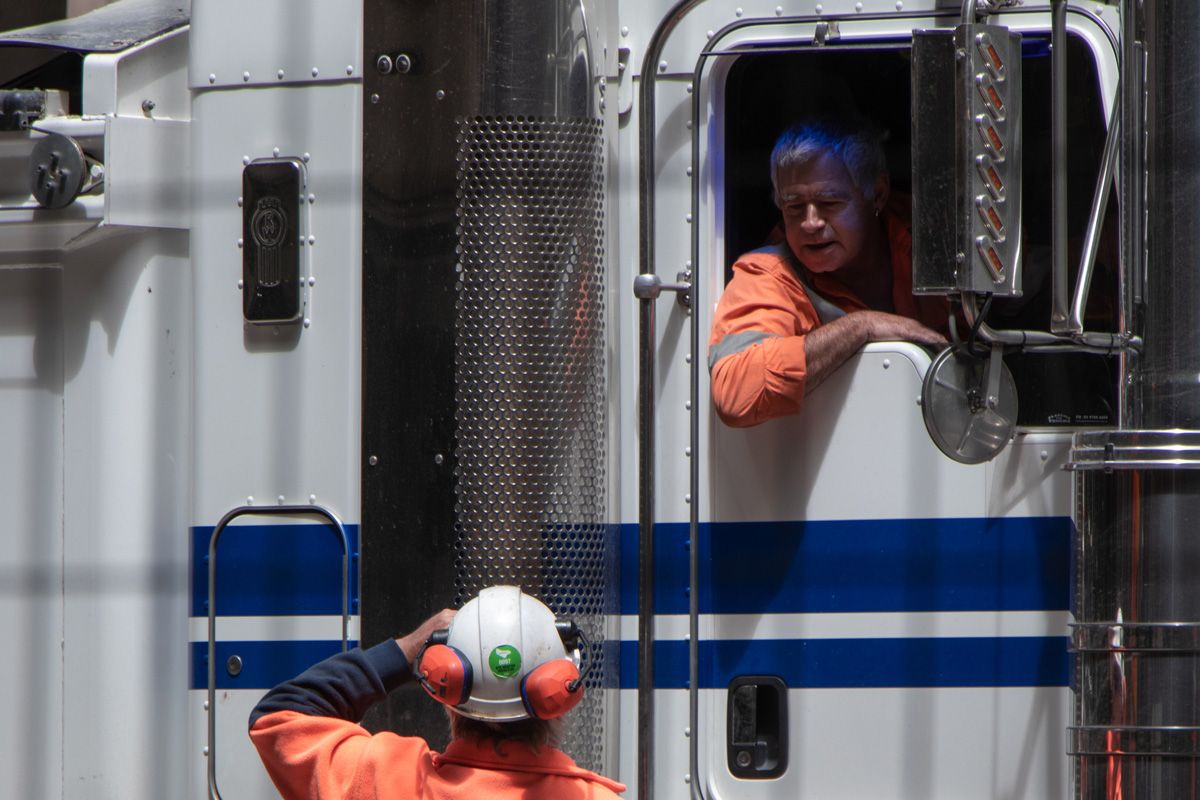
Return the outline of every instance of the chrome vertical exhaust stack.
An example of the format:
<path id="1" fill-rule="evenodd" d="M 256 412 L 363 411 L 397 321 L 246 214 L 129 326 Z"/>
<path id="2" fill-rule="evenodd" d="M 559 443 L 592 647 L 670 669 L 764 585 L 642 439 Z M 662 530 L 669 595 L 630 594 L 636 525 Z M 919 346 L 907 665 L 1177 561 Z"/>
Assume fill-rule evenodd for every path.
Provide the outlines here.
<path id="1" fill-rule="evenodd" d="M 1122 306 L 1126 328 L 1143 337 L 1141 353 L 1126 352 L 1122 365 L 1120 429 L 1076 433 L 1069 469 L 1076 470 L 1076 577 L 1072 642 L 1075 653 L 1075 713 L 1067 744 L 1075 760 L 1077 798 L 1179 798 L 1200 796 L 1200 539 L 1200 290 L 1200 220 L 1194 207 L 1200 184 L 1194 143 L 1200 135 L 1200 47 L 1200 5 L 1150 2 L 1123 4 L 1121 207 L 1123 251 Z"/>

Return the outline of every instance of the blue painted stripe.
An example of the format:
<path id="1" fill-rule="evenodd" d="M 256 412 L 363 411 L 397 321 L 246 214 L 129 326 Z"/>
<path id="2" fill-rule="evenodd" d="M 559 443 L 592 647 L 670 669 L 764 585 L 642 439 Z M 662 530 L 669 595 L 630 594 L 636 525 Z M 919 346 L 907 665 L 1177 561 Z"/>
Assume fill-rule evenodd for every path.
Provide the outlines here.
<path id="1" fill-rule="evenodd" d="M 703 641 L 700 647 L 701 689 L 725 688 L 738 675 L 763 674 L 779 676 L 790 688 L 930 688 L 1067 686 L 1070 674 L 1067 637 L 928 638 L 753 640 Z M 324 641 L 226 641 L 217 643 L 217 688 L 266 690 L 292 677 L 340 650 L 340 640 Z M 685 689 L 688 682 L 688 644 L 679 640 L 656 643 L 656 689 Z M 625 689 L 637 689 L 637 642 L 626 641 L 619 644 L 619 687 Z M 207 642 L 192 642 L 191 647 L 192 689 L 207 687 Z M 231 677 L 225 666 L 232 654 L 242 658 L 242 672 Z M 605 644 L 610 659 L 618 648 L 615 642 Z"/>
<path id="2" fill-rule="evenodd" d="M 1065 516 L 1008 518 L 921 519 L 712 523 L 700 525 L 701 613 L 801 613 L 1025 610 L 1064 610 L 1069 607 L 1071 520 Z M 688 524 L 670 523 L 655 526 L 656 613 L 665 614 L 688 613 Z M 624 614 L 637 614 L 638 526 L 622 525 L 621 607 Z"/>
<path id="3" fill-rule="evenodd" d="M 327 525 L 303 523 L 274 525 L 231 525 L 222 533 L 218 546 L 216 605 L 221 616 L 318 615 L 342 614 L 341 543 L 334 529 Z M 194 527 L 190 530 L 192 553 L 192 616 L 207 617 L 208 549 L 214 527 Z M 358 525 L 346 525 L 345 529 L 350 548 L 350 612 L 358 613 Z"/>
<path id="4" fill-rule="evenodd" d="M 216 682 L 218 689 L 255 689 L 264 691 L 296 676 L 309 667 L 342 650 L 340 640 L 293 640 L 289 641 L 217 641 L 216 646 L 217 659 Z M 191 689 L 207 689 L 207 641 L 190 643 L 191 677 Z M 226 668 L 227 661 L 234 654 L 242 659 L 242 671 L 236 676 L 231 676 Z M 357 646 L 357 641 L 350 641 L 350 647 Z"/>
<path id="5" fill-rule="evenodd" d="M 1068 637 L 998 637 L 980 638 L 799 639 L 795 640 L 729 640 L 700 642 L 700 688 L 724 688 L 738 675 L 772 675 L 780 677 L 791 688 L 891 688 L 1067 686 L 1069 677 Z M 680 689 L 688 687 L 688 643 L 670 640 L 655 645 L 655 686 L 661 689 Z M 620 686 L 627 689 L 637 687 L 637 642 L 623 642 L 620 651 Z"/>

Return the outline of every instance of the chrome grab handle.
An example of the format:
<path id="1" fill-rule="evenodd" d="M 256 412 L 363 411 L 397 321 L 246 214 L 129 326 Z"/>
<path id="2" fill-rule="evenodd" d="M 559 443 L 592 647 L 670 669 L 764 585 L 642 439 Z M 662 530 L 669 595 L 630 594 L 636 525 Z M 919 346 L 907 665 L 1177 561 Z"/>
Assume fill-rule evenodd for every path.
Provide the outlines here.
<path id="1" fill-rule="evenodd" d="M 334 513 L 322 506 L 314 505 L 282 505 L 278 506 L 240 506 L 229 511 L 221 518 L 210 537 L 208 553 L 208 622 L 207 707 L 208 715 L 207 738 L 207 771 L 209 800 L 222 800 L 217 784 L 216 765 L 216 612 L 215 605 L 216 583 L 216 551 L 220 537 L 230 522 L 241 516 L 305 516 L 314 515 L 323 517 L 338 535 L 342 546 L 342 651 L 348 650 L 349 606 L 349 544 L 343 523 Z"/>

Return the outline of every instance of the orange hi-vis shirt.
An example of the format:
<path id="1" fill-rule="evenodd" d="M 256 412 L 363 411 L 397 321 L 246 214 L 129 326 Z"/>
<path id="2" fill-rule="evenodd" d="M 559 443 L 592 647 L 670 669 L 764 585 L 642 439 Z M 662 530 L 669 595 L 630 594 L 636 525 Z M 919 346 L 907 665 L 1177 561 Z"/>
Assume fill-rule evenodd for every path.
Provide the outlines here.
<path id="1" fill-rule="evenodd" d="M 386 641 L 366 651 L 356 650 L 331 657 L 268 693 L 251 716 L 250 736 L 283 800 L 480 800 L 485 797 L 516 800 L 614 800 L 626 788 L 621 784 L 577 766 L 569 756 L 551 747 L 535 751 L 526 745 L 507 741 L 495 748 L 491 742 L 453 740 L 443 754 L 432 751 L 423 739 L 384 732 L 373 735 L 356 723 L 370 706 L 395 687 L 412 679 L 407 660 L 395 641 Z"/>
<path id="2" fill-rule="evenodd" d="M 792 265 L 797 262 L 784 242 L 743 255 L 733 266 L 733 275 L 718 303 L 709 340 L 709 361 L 712 400 L 718 415 L 728 426 L 747 427 L 781 416 L 798 413 L 804 400 L 806 377 L 805 335 L 822 324 L 821 306 L 826 317 L 870 308 L 831 274 L 806 273 L 804 279 L 820 297 L 812 298 Z M 944 334 L 948 327 L 948 305 L 945 297 L 912 295 L 911 204 L 908 197 L 893 193 L 884 211 L 893 276 L 893 303 L 894 313 L 915 319 Z"/>

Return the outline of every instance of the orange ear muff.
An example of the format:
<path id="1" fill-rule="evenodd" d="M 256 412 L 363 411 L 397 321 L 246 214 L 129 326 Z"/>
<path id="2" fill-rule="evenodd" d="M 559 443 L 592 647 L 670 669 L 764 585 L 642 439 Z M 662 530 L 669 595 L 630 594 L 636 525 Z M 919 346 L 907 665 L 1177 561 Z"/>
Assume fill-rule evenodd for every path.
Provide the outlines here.
<path id="1" fill-rule="evenodd" d="M 418 673 L 422 686 L 429 695 L 440 702 L 452 706 L 462 705 L 470 696 L 473 675 L 470 662 L 462 652 L 452 646 L 441 644 L 435 644 L 427 647 L 418 662 Z"/>
<path id="2" fill-rule="evenodd" d="M 526 709 L 533 718 L 547 720 L 563 716 L 579 703 L 583 695 L 583 686 L 578 668 L 574 662 L 566 658 L 558 658 L 540 665 L 522 679 L 521 690 L 522 698 Z"/>

